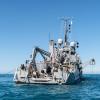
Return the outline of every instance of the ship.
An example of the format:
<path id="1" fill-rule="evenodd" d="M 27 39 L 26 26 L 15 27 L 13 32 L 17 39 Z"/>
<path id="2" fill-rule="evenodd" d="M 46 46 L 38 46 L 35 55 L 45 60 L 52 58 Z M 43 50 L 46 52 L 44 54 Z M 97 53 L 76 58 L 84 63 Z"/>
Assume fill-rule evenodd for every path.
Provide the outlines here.
<path id="1" fill-rule="evenodd" d="M 26 64 L 22 64 L 16 69 L 13 80 L 14 80 L 15 83 L 19 84 L 23 83 L 28 84 L 73 84 L 82 80 L 83 74 L 83 70 L 84 64 L 81 59 L 79 53 L 78 54 L 77 50 L 79 47 L 79 42 L 75 41 L 69 41 L 69 39 L 68 35 L 71 31 L 72 20 L 68 18 L 66 19 L 62 19 L 64 22 L 64 33 L 63 35 L 64 39 L 60 38 L 56 41 L 52 39 L 49 39 L 49 50 L 47 51 L 37 46 L 36 45 L 33 51 L 32 52 L 32 56 L 31 54 L 30 60 L 26 60 L 25 63 Z M 38 53 L 43 57 L 43 60 L 39 62 L 36 61 L 36 57 Z M 91 65 L 95 64 L 95 59 L 93 58 L 88 61 L 88 64 L 92 64 Z"/>

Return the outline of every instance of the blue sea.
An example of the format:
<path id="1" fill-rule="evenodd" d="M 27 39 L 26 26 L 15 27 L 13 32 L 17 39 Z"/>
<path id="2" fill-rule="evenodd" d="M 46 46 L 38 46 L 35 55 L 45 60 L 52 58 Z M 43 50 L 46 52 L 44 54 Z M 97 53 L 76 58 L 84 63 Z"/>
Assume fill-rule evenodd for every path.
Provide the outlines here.
<path id="1" fill-rule="evenodd" d="M 13 81 L 13 75 L 5 74 L 1 74 L 0 77 L 0 100 L 100 100 L 100 75 L 88 74 L 84 75 L 84 80 L 79 83 L 72 85 L 42 85 L 26 84 L 15 84 Z"/>

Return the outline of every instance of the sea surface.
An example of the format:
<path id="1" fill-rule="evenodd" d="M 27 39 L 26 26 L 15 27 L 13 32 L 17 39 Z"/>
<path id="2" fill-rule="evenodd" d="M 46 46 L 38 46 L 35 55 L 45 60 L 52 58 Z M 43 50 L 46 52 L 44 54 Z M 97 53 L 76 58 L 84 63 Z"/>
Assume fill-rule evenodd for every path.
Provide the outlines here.
<path id="1" fill-rule="evenodd" d="M 42 85 L 26 84 L 15 84 L 13 81 L 13 75 L 4 74 L 0 74 L 0 100 L 100 100 L 100 75 L 89 74 L 84 75 L 84 77 L 85 79 L 79 83 L 72 85 Z"/>

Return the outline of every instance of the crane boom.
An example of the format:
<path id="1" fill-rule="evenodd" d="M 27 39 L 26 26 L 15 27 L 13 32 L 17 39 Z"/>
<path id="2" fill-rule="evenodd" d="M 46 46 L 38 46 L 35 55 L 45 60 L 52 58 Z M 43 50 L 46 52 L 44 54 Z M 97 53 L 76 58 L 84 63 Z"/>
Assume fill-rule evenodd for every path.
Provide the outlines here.
<path id="1" fill-rule="evenodd" d="M 38 53 L 42 54 L 40 55 L 45 59 L 43 60 L 47 60 L 46 56 L 49 57 L 50 57 L 51 53 L 48 52 L 38 47 L 35 47 L 33 54 L 32 60 L 31 63 L 35 70 L 37 70 L 35 59 L 37 54 Z"/>

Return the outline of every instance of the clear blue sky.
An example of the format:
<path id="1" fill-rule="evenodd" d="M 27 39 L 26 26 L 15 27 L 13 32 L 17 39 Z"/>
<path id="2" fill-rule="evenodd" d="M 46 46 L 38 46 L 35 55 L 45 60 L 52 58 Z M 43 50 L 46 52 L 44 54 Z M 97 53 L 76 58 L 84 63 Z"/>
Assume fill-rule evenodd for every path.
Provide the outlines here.
<path id="1" fill-rule="evenodd" d="M 84 71 L 90 73 L 100 73 L 100 22 L 100 0 L 0 0 L 0 73 L 6 73 L 16 68 L 28 58 L 31 52 L 33 47 L 37 45 L 46 50 L 48 50 L 48 35 L 49 33 L 53 33 L 53 38 L 57 39 L 59 33 L 63 32 L 62 30 L 60 18 L 65 16 L 69 16 L 73 17 L 73 21 L 72 32 L 70 35 L 71 39 L 79 41 L 80 45 L 79 52 L 83 62 L 86 61 L 92 57 L 96 58 L 96 64 L 93 69 L 93 67 L 84 68 Z"/>

